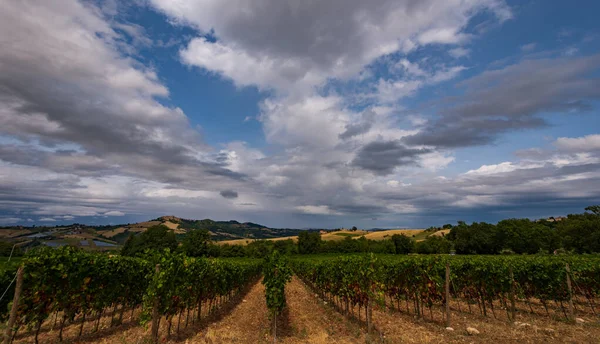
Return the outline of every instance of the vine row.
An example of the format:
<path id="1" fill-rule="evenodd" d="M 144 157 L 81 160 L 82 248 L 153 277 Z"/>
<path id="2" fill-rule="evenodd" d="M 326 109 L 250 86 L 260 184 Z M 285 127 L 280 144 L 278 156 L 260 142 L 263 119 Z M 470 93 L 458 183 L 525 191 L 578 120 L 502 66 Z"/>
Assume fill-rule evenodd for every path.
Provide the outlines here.
<path id="1" fill-rule="evenodd" d="M 101 317 L 111 315 L 111 326 L 121 323 L 125 312 L 131 310 L 132 318 L 135 310 L 141 308 L 141 323 L 151 321 L 154 309 L 160 318 L 166 317 L 169 329 L 174 316 L 179 315 L 178 324 L 184 314 L 188 324 L 190 313 L 199 321 L 203 302 L 211 308 L 222 303 L 260 275 L 261 265 L 259 261 L 229 261 L 187 257 L 167 251 L 148 255 L 145 259 L 89 253 L 68 246 L 60 249 L 46 248 L 40 249 L 23 260 L 23 286 L 17 309 L 16 320 L 13 330 L 13 338 L 21 327 L 33 328 L 36 344 L 43 322 L 50 326 L 52 314 L 54 318 L 52 327 L 58 327 L 58 340 L 63 341 L 63 329 L 66 324 L 78 322 L 80 326 L 78 337 L 82 335 L 86 320 L 94 320 L 90 330 L 96 333 Z"/>

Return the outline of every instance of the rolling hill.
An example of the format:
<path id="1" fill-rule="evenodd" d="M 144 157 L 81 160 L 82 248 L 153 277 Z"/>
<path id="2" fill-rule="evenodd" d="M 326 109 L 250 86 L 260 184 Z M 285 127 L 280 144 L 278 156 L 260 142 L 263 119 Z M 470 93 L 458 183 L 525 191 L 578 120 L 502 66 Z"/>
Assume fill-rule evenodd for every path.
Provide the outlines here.
<path id="1" fill-rule="evenodd" d="M 344 230 L 328 231 L 322 231 L 321 239 L 325 241 L 333 241 L 342 240 L 346 237 L 350 237 L 354 239 L 359 238 L 363 236 L 367 239 L 374 240 L 380 240 L 391 239 L 391 236 L 395 234 L 402 234 L 410 237 L 414 237 L 416 241 L 424 240 L 431 233 L 426 233 L 424 229 L 394 229 L 370 231 L 360 230 L 353 231 L 342 229 Z M 239 239 L 219 241 L 218 244 L 245 245 L 251 242 L 251 239 L 243 238 L 245 239 Z M 297 235 L 291 236 L 272 238 L 265 238 L 268 240 L 277 241 L 290 239 L 297 242 Z"/>
<path id="2" fill-rule="evenodd" d="M 175 234 L 184 234 L 191 230 L 202 229 L 208 230 L 211 234 L 212 240 L 216 241 L 242 239 L 266 239 L 297 235 L 300 229 L 276 229 L 250 222 L 241 223 L 235 220 L 225 221 L 216 221 L 208 219 L 198 220 L 184 219 L 173 216 L 163 216 L 152 220 L 144 222 L 117 226 L 110 228 L 97 228 L 97 233 L 104 237 L 123 243 L 130 234 L 143 232 L 149 227 L 162 224 L 174 230 Z"/>

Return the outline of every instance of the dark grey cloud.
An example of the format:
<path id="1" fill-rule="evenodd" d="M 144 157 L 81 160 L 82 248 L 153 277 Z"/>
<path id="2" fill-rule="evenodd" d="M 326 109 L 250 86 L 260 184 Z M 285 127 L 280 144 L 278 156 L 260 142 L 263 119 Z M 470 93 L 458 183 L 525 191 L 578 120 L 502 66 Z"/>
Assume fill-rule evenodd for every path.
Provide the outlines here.
<path id="1" fill-rule="evenodd" d="M 353 165 L 380 175 L 384 175 L 392 173 L 395 168 L 399 166 L 416 164 L 419 156 L 431 152 L 429 149 L 419 149 L 407 147 L 398 140 L 391 141 L 377 141 L 367 144 L 360 149 L 351 163 Z"/>
<path id="2" fill-rule="evenodd" d="M 344 140 L 358 135 L 363 134 L 369 131 L 372 126 L 372 123 L 368 122 L 360 122 L 362 123 L 350 124 L 346 125 L 345 127 L 345 131 L 339 135 L 339 138 Z"/>
<path id="3" fill-rule="evenodd" d="M 372 111 L 368 111 L 363 114 L 361 121 L 357 123 L 350 123 L 345 126 L 345 131 L 339 135 L 339 139 L 345 140 L 358 135 L 366 133 L 370 130 L 373 125 L 375 118 L 375 113 Z"/>
<path id="4" fill-rule="evenodd" d="M 366 2 L 359 0 L 337 0 L 299 3 L 287 0 L 268 0 L 248 3 L 243 7 L 233 5 L 227 1 L 205 2 L 190 1 L 150 0 L 151 4 L 177 21 L 197 28 L 204 32 L 213 32 L 220 38 L 216 44 L 200 38 L 193 40 L 183 53 L 184 61 L 225 75 L 240 84 L 284 88 L 297 83 L 319 83 L 330 77 L 351 76 L 378 57 L 400 50 L 413 48 L 417 45 L 460 42 L 466 37 L 461 31 L 466 27 L 470 18 L 483 11 L 488 11 L 501 22 L 511 17 L 511 11 L 503 0 L 456 2 L 433 0 L 412 1 L 376 0 Z M 269 61 L 267 69 L 252 76 L 236 68 L 240 66 L 247 67 L 263 68 L 263 63 L 249 63 L 255 61 Z M 228 66 L 212 63 L 212 57 L 219 60 L 232 59 L 238 64 Z M 211 56 L 207 55 L 216 45 L 220 54 Z M 275 70 L 277 75 L 271 75 Z"/>
<path id="5" fill-rule="evenodd" d="M 592 107 L 592 102 L 600 99 L 600 55 L 571 58 L 564 57 L 527 60 L 500 69 L 487 71 L 459 84 L 465 91 L 464 95 L 448 99 L 444 110 L 440 111 L 438 120 L 432 122 L 419 133 L 404 139 L 407 144 L 454 148 L 488 144 L 494 142 L 499 134 L 511 131 L 538 128 L 548 124 L 541 114 L 551 112 L 567 113 L 589 111 Z"/>
<path id="6" fill-rule="evenodd" d="M 228 199 L 233 199 L 238 198 L 238 192 L 237 192 L 233 190 L 222 190 L 224 191 L 220 191 L 220 195 L 225 198 Z"/>
<path id="7" fill-rule="evenodd" d="M 391 211 L 388 208 L 382 205 L 367 204 L 353 203 L 344 203 L 328 205 L 331 210 L 345 214 L 357 214 L 371 216 L 375 214 L 388 213 Z"/>
<path id="8" fill-rule="evenodd" d="M 213 154 L 198 132 L 190 126 L 187 118 L 180 109 L 163 105 L 154 98 L 168 96 L 168 90 L 161 84 L 153 70 L 141 66 L 122 54 L 123 39 L 118 30 L 125 30 L 130 34 L 142 31 L 140 26 L 106 19 L 90 5 L 71 0 L 66 2 L 3 2 L 0 6 L 0 32 L 11 32 L 11 38 L 6 40 L 0 55 L 0 135 L 25 142 L 27 147 L 5 146 L 0 150 L 0 159 L 14 163 L 45 167 L 58 172 L 69 172 L 87 175 L 115 172 L 167 183 L 180 182 L 196 186 L 213 184 L 218 179 L 240 181 L 246 176 L 228 169 L 228 162 L 217 154 Z M 69 151 L 56 151 L 60 145 L 70 145 Z M 89 35 L 71 35 L 75 30 Z M 21 19 L 26 15 L 37 24 Z M 63 20 L 71 26 L 58 25 Z"/>

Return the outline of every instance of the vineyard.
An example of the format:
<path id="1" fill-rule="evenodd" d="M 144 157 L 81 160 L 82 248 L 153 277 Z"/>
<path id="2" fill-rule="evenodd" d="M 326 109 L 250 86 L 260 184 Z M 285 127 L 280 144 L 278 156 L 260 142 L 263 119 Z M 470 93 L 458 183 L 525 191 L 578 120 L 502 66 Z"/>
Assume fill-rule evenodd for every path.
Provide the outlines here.
<path id="1" fill-rule="evenodd" d="M 249 320 L 265 323 L 266 332 L 255 338 L 261 342 L 267 335 L 275 340 L 289 336 L 289 321 L 295 317 L 294 311 L 307 312 L 302 303 L 313 302 L 311 313 L 317 308 L 330 307 L 345 320 L 330 321 L 332 315 L 322 314 L 327 320 L 304 327 L 335 326 L 324 324 L 350 321 L 350 327 L 362 328 L 366 334 L 395 334 L 389 324 L 400 319 L 406 322 L 425 321 L 442 330 L 467 316 L 493 320 L 505 324 L 511 324 L 525 315 L 571 325 L 579 316 L 596 321 L 600 296 L 600 256 L 424 256 L 368 255 L 285 257 L 276 251 L 262 260 L 241 259 L 233 260 L 194 258 L 168 251 L 146 254 L 142 259 L 85 252 L 77 249 L 65 247 L 60 249 L 42 249 L 22 260 L 19 265 L 4 266 L 0 273 L 1 288 L 8 291 L 1 301 L 3 321 L 10 320 L 6 332 L 10 341 L 26 338 L 25 342 L 47 342 L 37 338 L 42 333 L 52 333 L 51 341 L 71 341 L 98 333 L 102 326 L 117 330 L 126 317 L 137 327 L 149 329 L 148 340 L 155 341 L 179 338 L 179 331 L 203 322 L 214 322 L 210 315 L 225 308 L 247 309 L 254 306 Z M 240 297 L 252 299 L 252 305 L 240 304 Z M 241 320 L 233 321 L 225 329 L 246 320 L 247 315 Z M 254 322 L 248 331 L 261 332 Z M 243 295 L 252 289 L 254 297 Z M 281 319 L 281 313 L 293 313 Z M 18 293 L 17 304 L 11 302 Z M 305 298 L 300 304 L 297 297 Z"/>
<path id="2" fill-rule="evenodd" d="M 352 315 L 360 320 L 362 309 L 367 326 L 371 325 L 370 303 L 378 304 L 421 317 L 430 316 L 433 320 L 433 308 L 443 309 L 447 304 L 446 314 L 451 311 L 472 313 L 477 311 L 484 316 L 501 317 L 500 310 L 506 313 L 507 320 L 514 320 L 516 311 L 536 313 L 538 305 L 546 316 L 564 316 L 565 320 L 575 321 L 574 313 L 597 315 L 597 302 L 600 295 L 600 259 L 596 257 L 571 257 L 527 256 L 513 257 L 491 256 L 363 256 L 357 257 L 316 258 L 314 257 L 293 259 L 293 269 L 297 275 L 324 298 L 334 303 L 343 313 Z"/>
<path id="3" fill-rule="evenodd" d="M 105 313 L 111 313 L 111 325 L 120 323 L 125 312 L 141 309 L 141 324 L 152 321 L 153 338 L 156 338 L 160 320 L 164 317 L 168 323 L 168 331 L 170 336 L 172 322 L 176 316 L 178 331 L 183 317 L 186 324 L 200 320 L 203 305 L 210 310 L 221 305 L 259 277 L 262 265 L 257 261 L 227 261 L 189 258 L 183 255 L 166 252 L 149 256 L 145 259 L 87 253 L 80 250 L 66 247 L 58 250 L 49 248 L 40 250 L 34 255 L 24 260 L 20 278 L 22 286 L 18 304 L 13 315 L 12 324 L 7 330 L 13 339 L 22 327 L 33 327 L 36 344 L 42 323 L 50 318 L 54 328 L 58 328 L 58 340 L 63 341 L 63 328 L 65 324 L 78 322 L 80 326 L 78 337 L 82 335 L 87 319 L 94 318 L 98 321 L 88 331 L 98 331 L 98 323 Z M 4 271 L 1 281 L 5 283 L 11 275 L 10 269 Z"/>

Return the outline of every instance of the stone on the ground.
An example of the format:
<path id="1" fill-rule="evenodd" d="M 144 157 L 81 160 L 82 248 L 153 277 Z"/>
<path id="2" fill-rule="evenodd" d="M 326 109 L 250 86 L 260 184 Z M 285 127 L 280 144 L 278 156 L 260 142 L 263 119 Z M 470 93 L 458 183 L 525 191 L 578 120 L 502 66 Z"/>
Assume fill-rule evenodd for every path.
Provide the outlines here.
<path id="1" fill-rule="evenodd" d="M 469 335 L 476 335 L 480 333 L 476 328 L 471 327 L 467 327 L 467 329 L 466 329 Z"/>
<path id="2" fill-rule="evenodd" d="M 517 326 L 520 327 L 531 327 L 531 324 L 527 323 L 521 323 Z"/>
<path id="3" fill-rule="evenodd" d="M 586 322 L 581 318 L 576 318 L 576 323 L 578 324 L 582 324 Z"/>
<path id="4" fill-rule="evenodd" d="M 548 334 L 554 334 L 555 332 L 555 330 L 551 328 L 544 328 L 543 331 Z"/>
<path id="5" fill-rule="evenodd" d="M 445 329 L 448 331 L 453 331 L 455 330 L 451 327 L 446 327 Z"/>

